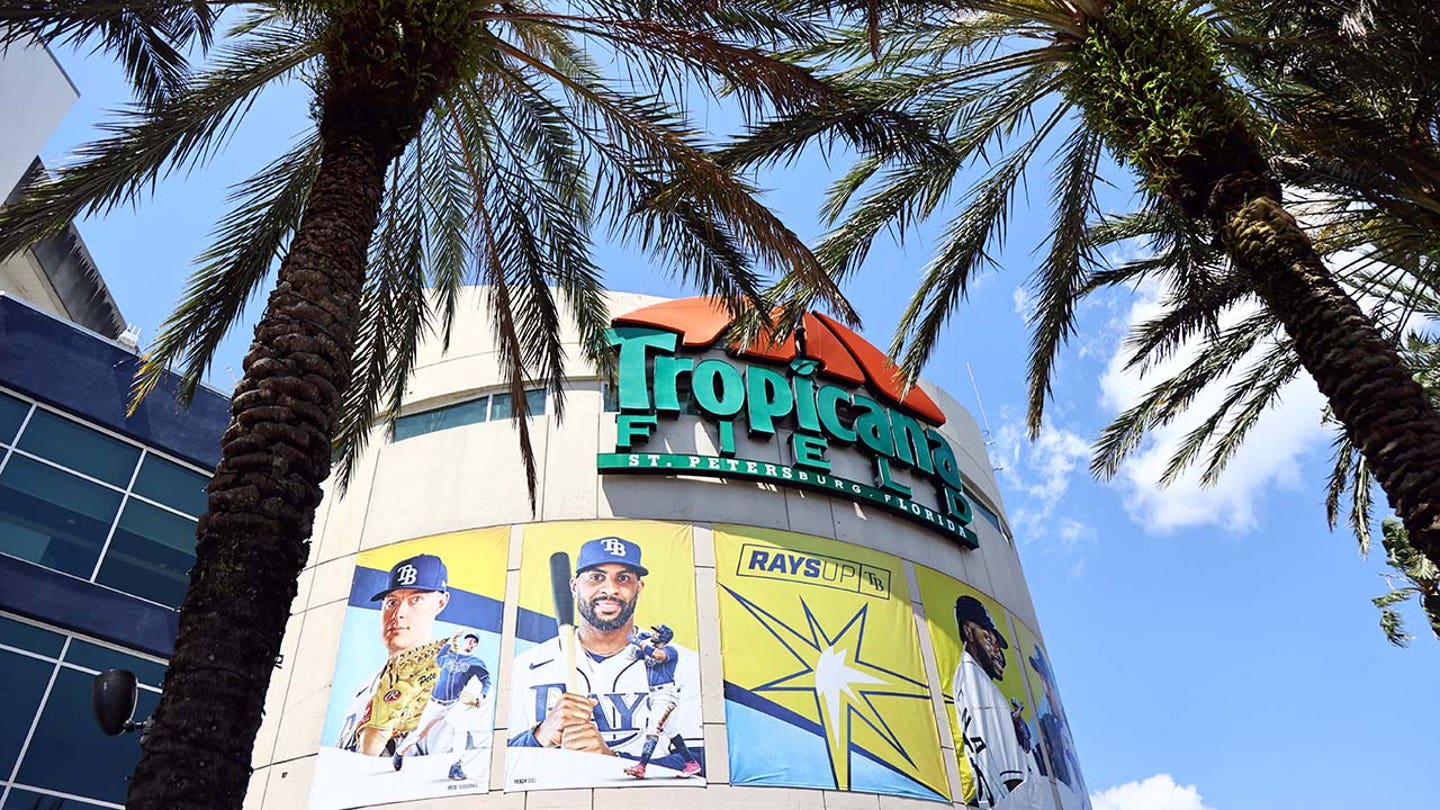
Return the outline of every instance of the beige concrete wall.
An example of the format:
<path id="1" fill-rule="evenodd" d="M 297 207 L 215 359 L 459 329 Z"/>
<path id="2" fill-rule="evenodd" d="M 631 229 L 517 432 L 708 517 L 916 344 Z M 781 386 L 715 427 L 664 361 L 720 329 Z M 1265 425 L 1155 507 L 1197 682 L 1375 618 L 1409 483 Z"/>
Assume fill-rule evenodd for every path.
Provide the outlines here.
<path id="1" fill-rule="evenodd" d="M 551 807 L 866 808 L 936 807 L 936 803 L 862 793 L 728 786 L 711 524 L 732 523 L 788 530 L 875 548 L 904 558 L 928 669 L 935 666 L 912 566 L 925 565 L 966 582 L 996 599 L 1039 635 L 1039 627 L 1012 541 L 982 516 L 974 520 L 981 547 L 970 552 L 925 527 L 842 499 L 736 480 L 597 475 L 594 454 L 614 449 L 614 414 L 603 413 L 601 384 L 581 368 L 567 394 L 565 419 L 558 425 L 550 415 L 530 422 L 540 479 L 537 509 L 532 513 L 521 472 L 516 432 L 508 422 L 486 422 L 390 442 L 376 436 L 345 495 L 329 494 L 317 517 L 315 537 L 283 648 L 284 663 L 274 677 L 253 759 L 255 770 L 247 808 L 297 808 L 306 806 L 357 551 L 438 533 L 512 524 L 507 605 L 517 604 L 520 525 L 530 522 L 624 517 L 684 521 L 695 525 L 701 651 L 715 651 L 702 666 L 709 785 L 705 790 L 660 788 L 502 793 L 506 701 L 499 701 L 490 794 L 386 805 L 397 808 L 466 807 L 547 808 Z M 427 345 L 405 401 L 407 413 L 498 389 L 500 380 L 480 302 L 468 300 L 447 354 Z M 925 385 L 950 419 L 942 431 L 956 449 L 967 483 L 985 503 L 1000 507 L 998 488 L 976 422 L 951 396 Z M 698 421 L 663 423 L 648 447 L 710 453 L 714 440 Z M 938 687 L 933 697 L 953 791 L 958 792 L 958 770 Z M 781 442 L 754 443 L 737 431 L 738 457 L 781 461 Z M 834 454 L 837 474 L 868 481 L 869 464 Z M 500 681 L 505 681 L 515 634 L 511 609 L 501 643 Z M 618 314 L 661 299 L 618 294 L 611 311 Z"/>
<path id="2" fill-rule="evenodd" d="M 69 320 L 70 316 L 45 273 L 30 251 L 26 250 L 0 262 L 0 291 L 25 300 L 38 308 L 55 316 Z"/>
<path id="3" fill-rule="evenodd" d="M 78 92 L 47 48 L 31 39 L 0 46 L 0 121 L 5 122 L 0 128 L 0 204 L 22 177 L 78 97 Z"/>

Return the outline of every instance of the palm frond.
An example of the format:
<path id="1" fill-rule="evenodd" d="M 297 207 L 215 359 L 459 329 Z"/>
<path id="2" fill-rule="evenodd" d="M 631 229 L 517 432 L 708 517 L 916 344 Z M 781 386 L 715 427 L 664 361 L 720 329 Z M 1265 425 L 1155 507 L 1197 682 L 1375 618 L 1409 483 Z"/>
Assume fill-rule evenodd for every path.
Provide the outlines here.
<path id="1" fill-rule="evenodd" d="M 916 380 L 935 348 L 950 316 L 963 299 L 973 276 L 985 265 L 992 262 L 989 252 L 993 245 L 1003 244 L 1009 209 L 1016 189 L 1035 153 L 1050 134 L 1067 116 L 1067 109 L 1062 106 L 1052 111 L 1025 143 L 1012 149 L 1001 162 L 966 195 L 967 204 L 961 214 L 953 220 L 941 238 L 941 247 L 926 269 L 925 274 L 897 326 L 890 353 L 899 358 L 899 368 L 909 382 Z"/>
<path id="2" fill-rule="evenodd" d="M 59 169 L 53 177 L 39 177 L 23 190 L 20 198 L 0 211 L 0 257 L 11 255 L 42 238 L 62 231 L 75 219 L 112 210 L 118 204 L 135 202 L 146 190 L 171 173 L 206 163 L 224 144 L 260 92 L 269 83 L 287 75 L 315 56 L 316 42 L 280 27 L 269 27 L 216 54 L 207 72 L 190 80 L 184 88 L 155 106 L 126 108 L 118 113 L 118 119 L 101 127 L 109 136 L 78 148 L 76 162 Z"/>
<path id="3" fill-rule="evenodd" d="M 718 37 L 704 29 L 671 24 L 664 20 L 570 15 L 536 11 L 527 13 L 501 9 L 493 18 L 514 24 L 537 23 L 558 30 L 604 42 L 622 58 L 647 65 L 658 83 L 675 88 L 684 87 L 688 81 L 722 80 L 747 109 L 771 108 L 785 110 L 828 104 L 838 97 L 831 86 L 800 65 L 772 56 L 755 47 Z"/>
<path id="4" fill-rule="evenodd" d="M 356 330 L 353 368 L 332 442 L 334 465 L 332 477 L 340 492 L 345 492 L 372 434 L 382 403 L 386 404 L 385 433 L 393 435 L 394 419 L 430 320 L 430 303 L 426 291 L 425 216 L 427 165 L 434 155 L 424 126 L 421 132 L 392 167 L 386 197 L 372 246 Z"/>
<path id="5" fill-rule="evenodd" d="M 1049 239 L 1050 248 L 1034 275 L 1038 292 L 1032 328 L 1029 374 L 1028 426 L 1032 439 L 1038 437 L 1042 424 L 1044 405 L 1050 395 L 1052 372 L 1060 350 L 1074 331 L 1074 314 L 1093 259 L 1087 231 L 1090 216 L 1098 210 L 1094 195 L 1094 185 L 1103 144 L 1098 133 L 1089 127 L 1077 127 L 1069 137 L 1052 178 L 1052 201 L 1054 208 Z"/>
<path id="6" fill-rule="evenodd" d="M 297 225 L 320 165 L 320 140 L 313 132 L 288 153 L 236 187 L 229 197 L 236 207 L 216 226 L 211 246 L 200 255 L 179 304 L 163 324 L 153 344 L 148 349 L 134 383 L 131 408 L 153 391 L 171 369 L 179 368 L 178 397 L 188 403 L 208 371 L 219 344 L 241 318 L 245 308 L 283 252 Z"/>
<path id="7" fill-rule="evenodd" d="M 1253 363 L 1248 374 L 1232 385 L 1232 390 L 1244 393 L 1239 411 L 1232 416 L 1226 432 L 1214 440 L 1212 451 L 1200 478 L 1203 486 L 1215 485 L 1228 462 L 1232 459 L 1263 413 L 1278 402 L 1281 389 L 1297 377 L 1302 368 L 1289 340 L 1278 341 L 1265 355 Z M 1161 483 L 1169 482 L 1179 475 L 1178 466 L 1173 473 L 1168 466 Z"/>
<path id="8" fill-rule="evenodd" d="M 501 42 L 496 50 L 563 88 L 572 109 L 566 113 L 585 133 L 604 132 L 605 140 L 592 137 L 591 144 L 600 160 L 601 205 L 617 232 L 673 262 L 680 272 L 739 311 L 760 301 L 764 286 L 749 265 L 749 253 L 783 272 L 794 272 L 821 291 L 821 297 L 839 316 L 854 322 L 858 316 L 832 281 L 821 271 L 812 254 L 795 233 L 755 199 L 755 190 L 719 165 L 692 137 L 670 109 L 656 101 L 624 96 L 584 73 L 565 73 Z"/>
<path id="9" fill-rule="evenodd" d="M 129 0 L 123 3 L 86 0 L 24 0 L 0 4 L 0 49 L 32 38 L 48 45 L 93 43 L 95 50 L 108 52 L 119 60 L 132 87 L 144 106 L 155 106 L 183 90 L 191 70 L 185 52 L 193 42 L 204 50 L 210 47 L 219 13 L 212 3 L 201 0 Z"/>
<path id="10" fill-rule="evenodd" d="M 1187 408 L 1205 388 L 1223 378 L 1263 340 L 1271 338 L 1279 327 L 1273 317 L 1263 311 L 1249 316 L 1221 332 L 1207 343 L 1206 350 L 1196 360 L 1155 385 L 1137 403 L 1116 416 L 1102 432 L 1093 448 L 1090 469 L 1098 477 L 1109 479 L 1117 473 L 1124 460 L 1141 442 L 1149 431 L 1168 424 Z"/>

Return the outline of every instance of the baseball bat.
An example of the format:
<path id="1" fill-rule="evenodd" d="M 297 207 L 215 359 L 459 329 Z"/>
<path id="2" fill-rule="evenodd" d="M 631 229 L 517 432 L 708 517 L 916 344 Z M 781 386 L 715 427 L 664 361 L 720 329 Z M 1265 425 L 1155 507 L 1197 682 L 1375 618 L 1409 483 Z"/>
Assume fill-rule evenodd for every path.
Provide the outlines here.
<path id="1" fill-rule="evenodd" d="M 574 595 L 570 588 L 571 566 L 569 554 L 563 551 L 553 553 L 550 558 L 550 568 L 552 593 L 566 675 L 566 692 L 579 693 L 579 678 L 575 663 L 576 659 L 576 643 Z"/>

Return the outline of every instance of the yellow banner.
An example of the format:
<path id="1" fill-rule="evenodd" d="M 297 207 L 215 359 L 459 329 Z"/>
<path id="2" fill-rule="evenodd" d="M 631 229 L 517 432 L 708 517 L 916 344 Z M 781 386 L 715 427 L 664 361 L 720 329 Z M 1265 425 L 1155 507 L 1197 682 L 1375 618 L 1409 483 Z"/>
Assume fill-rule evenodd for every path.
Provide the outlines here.
<path id="1" fill-rule="evenodd" d="M 871 792 L 945 801 L 948 791 L 930 690 L 924 669 L 902 560 L 883 553 L 827 539 L 750 527 L 721 525 L 714 530 L 720 602 L 721 641 L 732 784 L 775 785 Z"/>
<path id="2" fill-rule="evenodd" d="M 1050 808 L 1055 804 L 1038 752 L 1034 706 L 1024 681 L 1024 659 L 1008 613 L 994 599 L 964 583 L 926 567 L 916 565 L 916 576 L 944 693 L 948 718 L 959 755 L 962 801 L 981 808 Z"/>
<path id="3" fill-rule="evenodd" d="M 1032 724 L 1039 750 L 1043 751 L 1047 774 L 1056 780 L 1060 795 L 1060 805 L 1064 808 L 1088 807 L 1088 794 L 1081 772 L 1077 753 L 1048 654 L 1041 646 L 1035 634 L 1019 620 L 1013 620 L 1030 690 L 1031 705 L 1034 709 Z"/>
<path id="4" fill-rule="evenodd" d="M 437 535 L 388 545 L 357 555 L 316 766 L 310 806 L 319 810 L 488 792 L 491 754 L 509 539 L 508 526 Z"/>
<path id="5" fill-rule="evenodd" d="M 514 665 L 509 685 L 510 705 L 505 784 L 507 791 L 654 785 L 704 787 L 704 749 L 692 528 L 689 524 L 614 520 L 532 524 L 524 527 Z M 575 635 L 574 668 L 567 667 L 564 647 L 557 636 L 555 583 L 572 598 Z M 589 701 L 587 724 L 564 723 L 566 692 Z M 559 551 L 568 557 L 558 583 L 552 581 L 551 557 Z"/>

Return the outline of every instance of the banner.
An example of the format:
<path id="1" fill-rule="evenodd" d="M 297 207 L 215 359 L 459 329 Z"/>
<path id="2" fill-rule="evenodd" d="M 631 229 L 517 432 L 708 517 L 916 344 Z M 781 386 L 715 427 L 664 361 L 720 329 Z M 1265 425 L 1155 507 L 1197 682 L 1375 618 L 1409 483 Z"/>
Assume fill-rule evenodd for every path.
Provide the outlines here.
<path id="1" fill-rule="evenodd" d="M 1036 707 L 1034 725 L 1047 774 L 1056 781 L 1061 810 L 1090 810 L 1087 790 L 1081 773 L 1076 749 L 1060 697 L 1052 666 L 1046 653 L 1028 627 L 1016 619 L 1013 623 L 1019 642 L 1018 646 L 1025 662 L 1026 678 L 1030 687 L 1031 705 Z"/>
<path id="2" fill-rule="evenodd" d="M 509 529 L 502 527 L 422 538 L 358 554 L 322 736 L 311 800 L 312 808 L 346 808 L 441 796 L 488 792 L 493 730 L 494 690 L 499 653 Z"/>
<path id="3" fill-rule="evenodd" d="M 1040 757 L 1034 706 L 1026 687 L 1022 668 L 1026 665 L 1007 612 L 986 594 L 943 574 L 917 564 L 916 573 L 958 756 L 962 791 L 958 799 L 969 806 L 997 810 L 1051 810 L 1056 803 Z"/>
<path id="4" fill-rule="evenodd" d="M 731 783 L 859 791 L 946 801 L 949 793 L 929 686 L 927 682 L 902 561 L 890 555 L 828 539 L 749 527 L 716 526 L 714 530 Z"/>
<path id="5" fill-rule="evenodd" d="M 692 529 L 690 525 L 648 521 L 581 521 L 527 525 L 523 537 L 515 659 L 512 669 L 505 786 L 507 791 L 594 787 L 704 785 L 704 759 Z M 551 572 L 551 557 L 558 551 L 568 556 L 554 583 L 574 604 L 574 666 L 569 668 L 556 625 L 557 603 Z"/>

